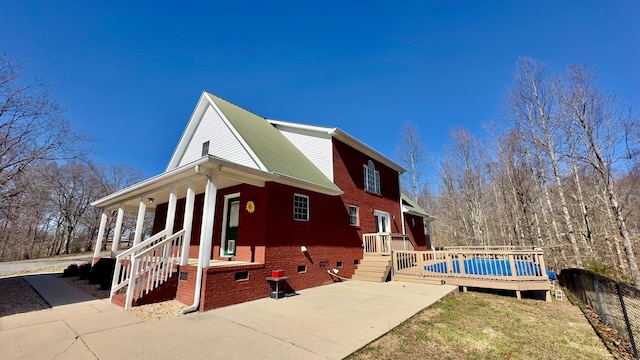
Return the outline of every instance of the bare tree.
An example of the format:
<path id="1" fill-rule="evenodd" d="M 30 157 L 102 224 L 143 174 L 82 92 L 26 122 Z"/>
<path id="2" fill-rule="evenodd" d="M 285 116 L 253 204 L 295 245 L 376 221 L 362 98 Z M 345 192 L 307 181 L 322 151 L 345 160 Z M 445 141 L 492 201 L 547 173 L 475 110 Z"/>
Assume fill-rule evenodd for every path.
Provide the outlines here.
<path id="1" fill-rule="evenodd" d="M 427 164 L 427 149 L 421 142 L 418 128 L 412 124 L 407 122 L 403 126 L 401 131 L 400 142 L 397 149 L 401 165 L 407 170 L 402 176 L 402 183 L 404 188 L 409 192 L 412 199 L 421 205 L 425 205 L 422 196 L 426 184 L 423 179 L 425 168 Z"/>
<path id="2" fill-rule="evenodd" d="M 581 145 L 583 152 L 578 154 L 579 160 L 591 166 L 600 178 L 623 245 L 633 284 L 640 289 L 640 272 L 636 261 L 632 238 L 627 226 L 620 202 L 618 192 L 615 186 L 614 165 L 620 161 L 628 160 L 637 154 L 639 149 L 632 132 L 639 126 L 638 119 L 632 117 L 628 108 L 624 106 L 613 97 L 604 95 L 598 88 L 596 78 L 592 71 L 584 66 L 573 65 L 568 68 L 568 79 L 561 93 L 562 106 L 565 116 L 576 124 L 576 129 L 571 140 Z"/>
<path id="3" fill-rule="evenodd" d="M 6 56 L 2 55 L 0 59 L 0 205 L 6 199 L 19 193 L 20 189 L 15 187 L 12 181 L 21 174 L 31 165 L 40 161 L 68 159 L 75 158 L 84 153 L 83 148 L 85 137 L 75 132 L 70 123 L 65 120 L 62 115 L 63 110 L 59 103 L 53 98 L 51 90 L 41 83 L 21 84 L 19 80 L 20 74 L 18 66 L 11 62 Z"/>

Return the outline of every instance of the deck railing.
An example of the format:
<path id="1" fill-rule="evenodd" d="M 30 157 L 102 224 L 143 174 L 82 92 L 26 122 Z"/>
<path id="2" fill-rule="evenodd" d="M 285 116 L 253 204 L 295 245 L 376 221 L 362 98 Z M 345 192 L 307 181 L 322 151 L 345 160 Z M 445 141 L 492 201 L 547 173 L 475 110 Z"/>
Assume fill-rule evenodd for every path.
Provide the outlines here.
<path id="1" fill-rule="evenodd" d="M 391 245 L 391 233 L 369 233 L 367 234 L 363 234 L 363 248 L 365 254 L 371 254 L 390 255 L 392 250 Z"/>
<path id="2" fill-rule="evenodd" d="M 184 236 L 184 229 L 167 237 L 166 231 L 162 231 L 137 245 L 121 253 L 117 257 L 111 291 L 111 298 L 121 289 L 127 286 L 125 309 L 129 310 L 134 301 L 166 282 L 180 261 L 182 250 L 182 243 Z"/>
<path id="3" fill-rule="evenodd" d="M 507 251 L 491 251 L 487 250 L 479 251 L 464 249 L 456 250 L 451 249 L 444 251 L 415 251 L 393 250 L 393 264 L 394 274 L 399 274 L 424 278 L 440 279 L 445 278 L 462 278 L 482 280 L 515 281 L 548 280 L 544 259 L 543 250 L 512 249 Z"/>
<path id="4" fill-rule="evenodd" d="M 441 249 L 448 251 L 457 251 L 462 250 L 479 251 L 526 251 L 537 250 L 536 247 L 530 246 L 522 246 L 502 245 L 497 246 L 446 246 Z"/>
<path id="5" fill-rule="evenodd" d="M 411 238 L 407 235 L 391 233 L 368 233 L 363 235 L 363 246 L 365 254 L 391 255 L 392 250 L 414 250 L 414 245 L 411 240 Z"/>

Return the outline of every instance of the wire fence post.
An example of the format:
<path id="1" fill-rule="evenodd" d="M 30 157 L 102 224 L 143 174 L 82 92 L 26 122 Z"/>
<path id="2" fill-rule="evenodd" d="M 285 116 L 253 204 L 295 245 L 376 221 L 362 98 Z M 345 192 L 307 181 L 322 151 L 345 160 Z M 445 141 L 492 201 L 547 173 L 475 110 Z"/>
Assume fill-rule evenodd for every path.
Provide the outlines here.
<path id="1" fill-rule="evenodd" d="M 620 284 L 616 282 L 615 284 L 620 303 L 626 326 L 629 334 L 630 344 L 632 348 L 634 358 L 637 359 L 639 358 L 637 349 L 631 325 L 626 308 L 623 295 L 621 289 Z"/>

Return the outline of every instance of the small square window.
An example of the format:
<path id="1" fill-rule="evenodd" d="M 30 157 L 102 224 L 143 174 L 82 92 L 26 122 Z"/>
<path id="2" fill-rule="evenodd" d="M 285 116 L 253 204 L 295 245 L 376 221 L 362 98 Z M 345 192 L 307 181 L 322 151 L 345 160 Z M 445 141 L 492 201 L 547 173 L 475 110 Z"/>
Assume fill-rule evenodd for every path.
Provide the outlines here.
<path id="1" fill-rule="evenodd" d="M 300 273 L 304 273 L 308 270 L 307 269 L 306 265 L 299 265 L 297 268 L 297 272 Z"/>
<path id="2" fill-rule="evenodd" d="M 359 265 L 359 260 L 357 259 L 354 260 L 354 265 Z"/>
<path id="3" fill-rule="evenodd" d="M 349 208 L 350 225 L 353 226 L 357 226 L 359 225 L 358 210 L 358 206 L 350 205 Z"/>
<path id="4" fill-rule="evenodd" d="M 239 281 L 248 280 L 249 274 L 249 273 L 250 272 L 246 271 L 235 272 L 234 277 L 235 281 Z"/>
<path id="5" fill-rule="evenodd" d="M 202 146 L 201 156 L 205 156 L 209 154 L 209 141 L 207 141 L 203 143 Z"/>
<path id="6" fill-rule="evenodd" d="M 343 264 L 343 263 L 342 261 L 338 261 L 336 264 L 337 269 L 338 268 L 342 268 Z"/>
<path id="7" fill-rule="evenodd" d="M 294 194 L 294 220 L 303 221 L 309 221 L 309 197 L 304 195 Z"/>

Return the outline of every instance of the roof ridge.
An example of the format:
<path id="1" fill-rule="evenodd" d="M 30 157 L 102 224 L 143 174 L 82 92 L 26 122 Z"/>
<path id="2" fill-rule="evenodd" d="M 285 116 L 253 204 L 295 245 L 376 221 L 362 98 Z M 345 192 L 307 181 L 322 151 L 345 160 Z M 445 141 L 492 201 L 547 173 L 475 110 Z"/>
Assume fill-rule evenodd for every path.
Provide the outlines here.
<path id="1" fill-rule="evenodd" d="M 247 109 L 242 106 L 238 105 L 235 103 L 225 99 L 208 91 L 209 90 L 205 90 L 205 92 L 209 95 L 217 98 L 228 103 L 245 111 L 250 113 L 267 121 L 269 121 L 269 119 L 263 116 L 259 115 L 252 111 Z"/>

